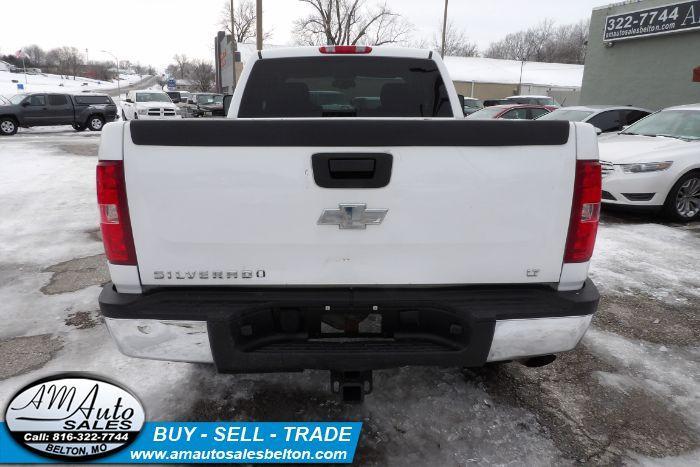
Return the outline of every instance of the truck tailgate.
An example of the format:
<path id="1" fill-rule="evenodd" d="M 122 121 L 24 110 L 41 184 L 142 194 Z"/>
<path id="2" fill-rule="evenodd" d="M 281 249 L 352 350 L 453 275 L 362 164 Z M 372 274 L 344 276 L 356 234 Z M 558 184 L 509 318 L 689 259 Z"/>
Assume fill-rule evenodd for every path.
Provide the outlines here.
<path id="1" fill-rule="evenodd" d="M 129 208 L 141 282 L 145 285 L 375 285 L 509 283 L 557 283 L 560 277 L 571 209 L 576 157 L 576 127 L 566 122 L 527 122 L 447 120 L 346 120 L 342 119 L 278 120 L 242 120 L 159 122 L 128 122 L 124 127 L 124 166 Z M 375 188 L 323 188 L 314 180 L 313 154 L 345 155 L 350 154 L 389 154 L 392 161 L 388 185 Z M 341 229 L 338 225 L 317 223 L 325 210 L 339 210 L 342 204 L 365 205 L 367 210 L 387 210 L 381 223 L 361 229 Z"/>

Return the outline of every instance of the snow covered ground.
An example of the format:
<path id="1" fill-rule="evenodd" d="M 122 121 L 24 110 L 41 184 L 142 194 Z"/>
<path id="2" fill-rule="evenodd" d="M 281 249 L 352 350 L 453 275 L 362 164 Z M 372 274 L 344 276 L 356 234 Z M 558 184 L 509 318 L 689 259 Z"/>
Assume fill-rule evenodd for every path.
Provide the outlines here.
<path id="1" fill-rule="evenodd" d="M 88 78 L 76 77 L 74 80 L 72 77 L 64 78 L 63 76 L 50 74 L 26 74 L 26 84 L 24 73 L 13 73 L 4 71 L 0 71 L 0 95 L 8 97 L 23 92 L 66 92 L 70 93 L 81 92 L 85 90 L 102 91 L 117 89 L 117 81 L 100 81 Z M 120 74 L 120 86 L 124 87 L 135 84 L 147 77 L 146 75 L 126 74 Z M 18 90 L 17 84 L 23 84 L 24 90 Z"/>
<path id="2" fill-rule="evenodd" d="M 327 372 L 267 375 L 218 375 L 211 366 L 139 360 L 122 356 L 111 341 L 96 309 L 100 283 L 107 281 L 94 201 L 94 171 L 99 133 L 77 133 L 68 127 L 37 128 L 0 141 L 0 323 L 0 405 L 21 386 L 42 376 L 69 370 L 89 371 L 114 378 L 136 391 L 144 403 L 150 420 L 360 420 L 365 423 L 355 462 L 370 465 L 554 465 L 587 464 L 698 465 L 700 438 L 700 224 L 668 225 L 637 217 L 606 215 L 591 272 L 603 295 L 600 310 L 581 346 L 545 368 L 533 369 L 514 363 L 472 371 L 455 369 L 400 369 L 376 372 L 374 391 L 361 406 L 342 405 L 329 393 Z"/>

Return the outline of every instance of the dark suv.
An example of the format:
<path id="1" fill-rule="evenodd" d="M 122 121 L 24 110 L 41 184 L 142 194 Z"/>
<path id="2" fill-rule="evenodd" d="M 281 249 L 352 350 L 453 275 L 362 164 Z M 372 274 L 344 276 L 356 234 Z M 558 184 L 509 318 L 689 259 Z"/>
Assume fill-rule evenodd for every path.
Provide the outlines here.
<path id="1" fill-rule="evenodd" d="M 7 105 L 0 104 L 0 135 L 14 135 L 20 127 L 64 125 L 71 125 L 77 131 L 88 129 L 92 131 L 100 131 L 106 122 L 117 120 L 117 107 L 109 96 L 101 94 L 80 94 L 76 95 L 53 93 L 26 93 L 16 95 L 10 98 Z"/>

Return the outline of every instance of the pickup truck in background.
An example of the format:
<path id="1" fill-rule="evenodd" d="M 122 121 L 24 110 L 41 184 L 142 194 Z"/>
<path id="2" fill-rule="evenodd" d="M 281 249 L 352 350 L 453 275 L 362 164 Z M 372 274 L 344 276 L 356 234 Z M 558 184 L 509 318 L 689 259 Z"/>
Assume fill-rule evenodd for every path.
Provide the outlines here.
<path id="1" fill-rule="evenodd" d="M 587 274 L 596 236 L 601 197 L 601 178 L 596 135 L 592 125 L 561 121 L 480 121 L 464 119 L 457 93 L 439 56 L 427 50 L 352 46 L 328 46 L 265 50 L 244 69 L 226 119 L 114 123 L 102 135 L 97 172 L 97 191 L 103 237 L 112 281 L 105 285 L 98 301 L 111 335 L 122 352 L 135 357 L 192 362 L 213 362 L 219 371 L 239 373 L 330 369 L 332 389 L 346 400 L 359 400 L 372 390 L 372 370 L 410 365 L 473 367 L 496 361 L 521 360 L 532 366 L 550 363 L 556 353 L 573 349 L 586 332 L 600 296 Z M 320 92 L 345 94 L 343 106 L 320 106 L 312 96 Z"/>
<path id="2" fill-rule="evenodd" d="M 146 120 L 181 119 L 180 112 L 177 106 L 166 93 L 162 91 L 144 90 L 139 90 L 135 91 L 129 91 L 125 100 L 121 103 L 122 111 L 122 118 L 125 120 L 137 120 L 141 119 Z"/>
<path id="3" fill-rule="evenodd" d="M 196 109 L 197 117 L 225 117 L 223 102 L 224 97 L 223 94 L 207 93 L 195 93 L 191 98 L 192 103 Z"/>
<path id="4" fill-rule="evenodd" d="M 64 125 L 71 125 L 77 131 L 88 129 L 92 131 L 101 131 L 105 123 L 117 120 L 117 107 L 109 96 L 101 94 L 79 94 L 75 95 L 54 93 L 23 93 L 11 97 L 7 105 L 0 103 L 0 135 L 14 135 L 20 127 L 26 127 Z"/>

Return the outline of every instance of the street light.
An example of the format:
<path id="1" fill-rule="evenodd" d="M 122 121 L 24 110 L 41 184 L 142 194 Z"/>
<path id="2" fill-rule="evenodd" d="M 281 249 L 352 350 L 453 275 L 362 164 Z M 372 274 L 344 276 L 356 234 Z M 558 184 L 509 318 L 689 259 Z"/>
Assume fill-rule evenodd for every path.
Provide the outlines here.
<path id="1" fill-rule="evenodd" d="M 120 104 L 121 102 L 121 95 L 120 82 L 119 69 L 119 65 L 120 65 L 118 57 L 114 54 L 110 52 L 105 50 L 101 50 L 101 52 L 105 53 L 111 56 L 115 59 L 116 63 L 117 75 L 118 92 L 119 98 Z"/>

